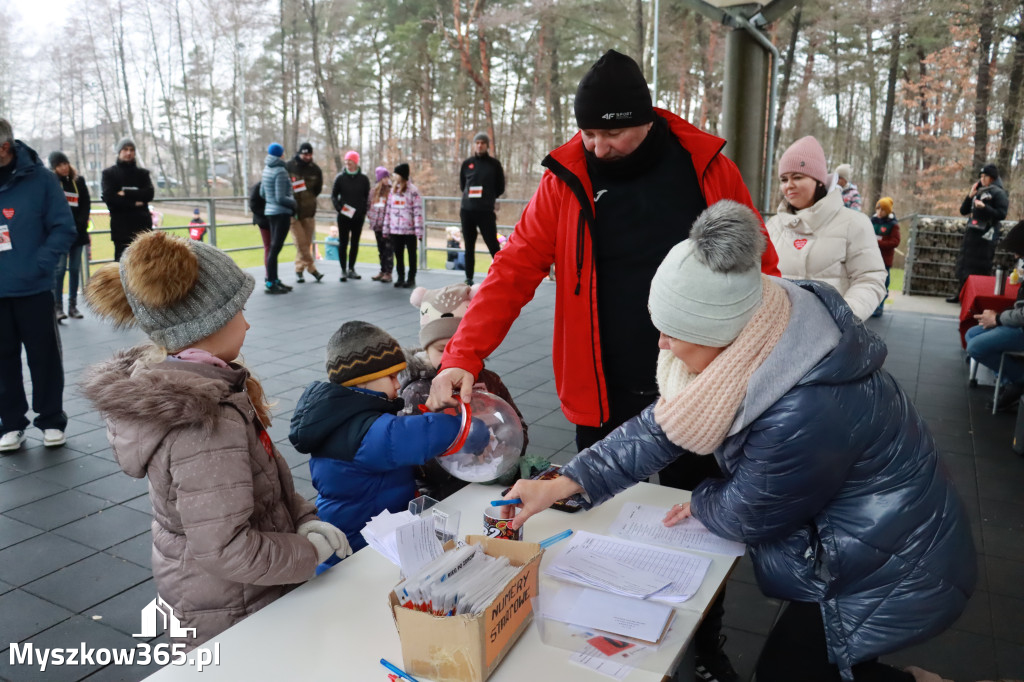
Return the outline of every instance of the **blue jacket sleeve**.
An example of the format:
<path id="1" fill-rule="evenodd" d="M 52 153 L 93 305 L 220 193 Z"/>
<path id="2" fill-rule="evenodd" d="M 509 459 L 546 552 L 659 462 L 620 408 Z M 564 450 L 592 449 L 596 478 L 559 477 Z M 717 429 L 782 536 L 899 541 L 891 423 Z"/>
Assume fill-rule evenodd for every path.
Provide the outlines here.
<path id="1" fill-rule="evenodd" d="M 283 170 L 275 176 L 276 203 L 289 208 L 294 212 L 297 208 L 297 204 L 294 198 L 289 174 Z"/>
<path id="2" fill-rule="evenodd" d="M 652 404 L 639 415 L 627 421 L 602 440 L 577 455 L 561 469 L 561 473 L 582 486 L 592 506 L 600 504 L 627 488 L 646 479 L 676 459 L 683 451 L 669 440 L 654 419 Z"/>
<path id="3" fill-rule="evenodd" d="M 825 395 L 829 386 L 794 390 L 785 395 L 750 426 L 730 478 L 705 480 L 693 493 L 691 507 L 693 514 L 715 534 L 728 539 L 754 544 L 788 536 L 796 529 L 808 523 L 834 497 L 848 476 L 849 466 L 856 456 L 851 450 L 849 433 L 857 431 L 859 419 L 869 420 L 872 416 L 854 417 L 839 412 L 836 401 Z"/>
<path id="4" fill-rule="evenodd" d="M 453 443 L 458 434 L 460 421 L 458 417 L 440 413 L 429 413 L 420 415 L 400 416 L 386 414 L 376 419 L 362 440 L 352 462 L 369 471 L 384 472 L 405 466 L 421 465 L 441 454 Z"/>
<path id="5" fill-rule="evenodd" d="M 44 272 L 53 273 L 61 255 L 68 253 L 77 238 L 77 231 L 72 214 L 63 190 L 55 175 L 47 172 L 50 178 L 44 182 L 45 190 L 44 201 L 43 228 L 47 236 L 37 252 L 37 266 Z"/>

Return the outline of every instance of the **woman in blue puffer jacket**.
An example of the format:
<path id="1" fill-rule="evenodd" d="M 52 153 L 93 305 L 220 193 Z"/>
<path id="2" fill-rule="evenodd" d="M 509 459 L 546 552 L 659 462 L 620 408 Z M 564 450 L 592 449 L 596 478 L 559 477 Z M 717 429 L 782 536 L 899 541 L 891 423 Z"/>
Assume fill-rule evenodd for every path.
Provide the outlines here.
<path id="1" fill-rule="evenodd" d="M 953 485 L 940 464 L 932 437 L 910 400 L 883 367 L 885 344 L 857 320 L 836 290 L 819 282 L 794 282 L 762 276 L 758 269 L 763 241 L 755 215 L 735 202 L 718 202 L 697 218 L 689 239 L 672 248 L 653 279 L 649 302 L 653 322 L 661 333 L 658 379 L 661 396 L 655 404 L 570 462 L 555 481 L 521 481 L 506 495 L 524 500 L 515 526 L 557 500 L 579 492 L 594 506 L 660 470 L 686 450 L 715 456 L 726 478 L 707 480 L 693 491 L 691 502 L 671 509 L 664 522 L 669 526 L 692 514 L 717 535 L 748 544 L 759 584 L 766 595 L 791 601 L 767 640 L 756 670 L 758 682 L 849 680 L 939 680 L 938 676 L 913 667 L 904 672 L 878 662 L 877 657 L 930 638 L 951 625 L 963 610 L 976 582 L 976 558 L 967 518 Z"/>

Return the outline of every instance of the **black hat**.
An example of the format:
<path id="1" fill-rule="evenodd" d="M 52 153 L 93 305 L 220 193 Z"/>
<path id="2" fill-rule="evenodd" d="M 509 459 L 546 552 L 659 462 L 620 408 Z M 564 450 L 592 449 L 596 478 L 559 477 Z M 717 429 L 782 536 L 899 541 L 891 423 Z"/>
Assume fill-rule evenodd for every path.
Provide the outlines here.
<path id="1" fill-rule="evenodd" d="M 348 386 L 366 383 L 378 378 L 389 376 L 406 368 L 406 362 L 402 349 L 396 340 L 381 328 L 367 322 L 359 321 L 350 321 L 345 323 L 337 330 L 328 343 L 326 363 L 329 381 L 333 383 Z"/>
<path id="2" fill-rule="evenodd" d="M 394 174 L 401 176 L 404 180 L 408 181 L 409 178 L 410 168 L 408 163 L 401 163 L 394 168 Z"/>
<path id="3" fill-rule="evenodd" d="M 1024 220 L 1017 223 L 1006 235 L 999 245 L 1004 249 L 1018 255 L 1024 256 Z"/>
<path id="4" fill-rule="evenodd" d="M 580 129 L 607 129 L 637 126 L 654 121 L 651 95 L 641 69 L 633 59 L 614 50 L 609 50 L 598 60 L 582 78 L 577 89 L 574 106 L 577 123 Z"/>
<path id="5" fill-rule="evenodd" d="M 981 169 L 981 173 L 990 177 L 995 180 L 999 179 L 1000 175 L 997 167 L 993 164 L 987 164 Z"/>
<path id="6" fill-rule="evenodd" d="M 63 163 L 70 163 L 70 162 L 66 154 L 61 151 L 54 151 L 49 154 L 48 161 L 51 169 L 56 169 L 57 166 Z"/>
<path id="7" fill-rule="evenodd" d="M 301 144 L 298 149 L 298 154 L 309 153 L 313 153 L 313 147 L 310 142 L 306 141 Z"/>

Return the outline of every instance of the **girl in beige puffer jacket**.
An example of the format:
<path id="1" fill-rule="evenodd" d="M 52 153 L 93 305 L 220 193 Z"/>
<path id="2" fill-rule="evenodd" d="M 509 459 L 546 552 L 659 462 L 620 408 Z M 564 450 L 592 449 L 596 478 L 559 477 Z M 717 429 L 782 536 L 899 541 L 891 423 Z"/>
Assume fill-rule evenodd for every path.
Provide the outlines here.
<path id="1" fill-rule="evenodd" d="M 269 415 L 260 384 L 236 361 L 248 327 L 241 312 L 255 281 L 217 248 L 151 231 L 129 246 L 120 262 L 99 270 L 89 283 L 86 297 L 97 312 L 121 326 L 139 325 L 154 343 L 117 353 L 111 360 L 92 367 L 83 384 L 84 391 L 105 417 L 114 454 L 121 468 L 134 478 L 148 477 L 154 517 L 152 563 L 158 596 L 172 607 L 183 628 L 195 628 L 193 636 L 174 639 L 192 649 L 282 595 L 293 586 L 313 577 L 317 565 L 335 553 L 344 558 L 350 551 L 344 533 L 317 519 L 315 507 L 296 493 L 288 466 L 268 436 Z"/>

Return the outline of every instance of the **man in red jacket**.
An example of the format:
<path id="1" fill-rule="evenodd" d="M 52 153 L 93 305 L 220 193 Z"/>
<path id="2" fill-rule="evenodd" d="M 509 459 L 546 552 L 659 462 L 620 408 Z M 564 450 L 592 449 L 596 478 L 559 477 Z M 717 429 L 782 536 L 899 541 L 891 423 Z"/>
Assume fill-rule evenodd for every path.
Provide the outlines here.
<path id="1" fill-rule="evenodd" d="M 574 102 L 580 132 L 542 161 L 547 171 L 504 249 L 497 254 L 489 272 L 446 350 L 427 405 L 434 409 L 455 404 L 454 389 L 467 401 L 484 360 L 495 350 L 553 263 L 556 269 L 556 305 L 552 360 L 562 412 L 576 427 L 577 447 L 585 449 L 657 399 L 656 369 L 659 334 L 651 322 L 646 305 L 653 274 L 672 246 L 687 238 L 693 221 L 707 206 L 726 198 L 754 207 L 736 165 L 721 153 L 726 141 L 702 131 L 669 112 L 653 108 L 649 88 L 637 63 L 612 49 L 599 59 L 580 82 Z M 691 489 L 708 475 L 721 475 L 712 457 L 683 457 L 659 474 L 662 485 Z M 696 637 L 698 658 L 705 661 L 721 655 L 716 625 Z M 761 271 L 778 277 L 777 256 L 768 238 Z"/>

